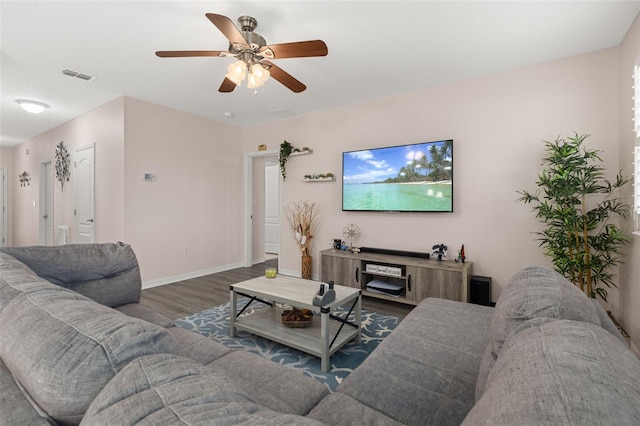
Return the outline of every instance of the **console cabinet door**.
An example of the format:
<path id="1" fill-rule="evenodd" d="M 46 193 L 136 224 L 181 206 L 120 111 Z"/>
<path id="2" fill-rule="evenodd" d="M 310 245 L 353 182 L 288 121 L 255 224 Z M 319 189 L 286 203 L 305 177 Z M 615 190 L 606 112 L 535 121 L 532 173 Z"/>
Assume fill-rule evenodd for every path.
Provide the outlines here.
<path id="1" fill-rule="evenodd" d="M 435 297 L 457 301 L 461 301 L 462 287 L 462 272 L 411 266 L 407 266 L 407 288 L 406 297 L 412 301 L 419 302 L 428 297 Z"/>
<path id="2" fill-rule="evenodd" d="M 335 256 L 322 255 L 321 266 L 321 280 L 324 282 L 334 281 L 335 284 L 345 286 L 357 288 L 361 288 L 360 267 L 360 260 Z"/>

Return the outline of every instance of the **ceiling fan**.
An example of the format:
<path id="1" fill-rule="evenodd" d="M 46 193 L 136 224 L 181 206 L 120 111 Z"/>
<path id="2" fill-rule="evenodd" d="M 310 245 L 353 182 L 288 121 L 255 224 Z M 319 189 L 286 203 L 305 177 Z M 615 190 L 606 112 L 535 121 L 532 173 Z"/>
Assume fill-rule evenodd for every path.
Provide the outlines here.
<path id="1" fill-rule="evenodd" d="M 326 44 L 321 40 L 314 40 L 268 45 L 263 37 L 253 31 L 257 26 L 257 20 L 249 16 L 241 16 L 238 20 L 241 29 L 238 29 L 228 17 L 207 12 L 206 17 L 218 28 L 229 41 L 228 51 L 157 51 L 156 55 L 163 58 L 176 57 L 233 57 L 239 59 L 228 67 L 228 73 L 219 88 L 219 92 L 232 92 L 247 76 L 248 82 L 246 87 L 254 89 L 263 85 L 270 76 L 294 92 L 299 93 L 306 89 L 305 85 L 281 68 L 273 64 L 270 60 L 288 58 L 325 56 L 329 53 Z"/>

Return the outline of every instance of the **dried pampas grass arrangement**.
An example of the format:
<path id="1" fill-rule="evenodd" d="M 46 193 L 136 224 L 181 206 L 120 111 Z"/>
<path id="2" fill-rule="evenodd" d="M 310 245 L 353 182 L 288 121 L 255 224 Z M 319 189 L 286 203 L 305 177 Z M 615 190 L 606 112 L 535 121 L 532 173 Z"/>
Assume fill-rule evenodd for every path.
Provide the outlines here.
<path id="1" fill-rule="evenodd" d="M 319 229 L 321 224 L 321 208 L 318 203 L 305 200 L 301 201 L 288 203 L 283 207 L 290 227 L 293 232 L 297 244 L 303 256 L 309 256 L 312 239 Z"/>

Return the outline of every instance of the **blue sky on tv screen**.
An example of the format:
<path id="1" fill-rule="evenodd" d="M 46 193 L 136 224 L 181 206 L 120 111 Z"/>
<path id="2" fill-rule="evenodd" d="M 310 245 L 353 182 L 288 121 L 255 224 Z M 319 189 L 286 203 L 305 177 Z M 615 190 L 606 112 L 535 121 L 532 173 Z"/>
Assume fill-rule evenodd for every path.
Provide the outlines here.
<path id="1" fill-rule="evenodd" d="M 401 168 L 415 160 L 425 156 L 430 159 L 429 149 L 435 144 L 439 148 L 446 141 L 438 141 L 425 143 L 397 146 L 349 152 L 343 153 L 343 180 L 344 184 L 352 184 L 376 182 L 383 181 L 388 178 L 396 178 Z"/>

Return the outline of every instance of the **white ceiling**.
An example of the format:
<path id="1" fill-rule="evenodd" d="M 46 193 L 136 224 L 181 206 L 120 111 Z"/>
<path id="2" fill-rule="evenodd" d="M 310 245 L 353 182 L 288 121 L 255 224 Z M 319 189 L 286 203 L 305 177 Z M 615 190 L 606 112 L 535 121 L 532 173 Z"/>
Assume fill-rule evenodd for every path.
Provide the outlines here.
<path id="1" fill-rule="evenodd" d="M 222 1 L 0 1 L 1 86 L 0 145 L 11 146 L 31 138 L 118 97 L 124 95 L 238 126 L 248 126 L 279 119 L 288 114 L 302 114 L 543 62 L 619 45 L 640 9 L 639 1 Z M 244 86 L 226 94 L 217 91 L 232 58 L 157 58 L 156 50 L 225 50 L 229 43 L 204 15 L 210 12 L 228 16 L 234 21 L 243 14 L 258 19 L 257 31 L 271 44 L 322 38 L 330 49 L 327 57 L 284 59 L 273 62 L 307 85 L 307 90 L 297 95 L 271 78 L 256 94 Z M 50 108 L 38 116 L 24 112 L 14 100 L 26 98 L 50 104 Z M 87 82 L 61 74 L 63 68 L 95 76 L 95 81 Z M 232 112 L 232 118 L 225 118 L 225 112 Z"/>

